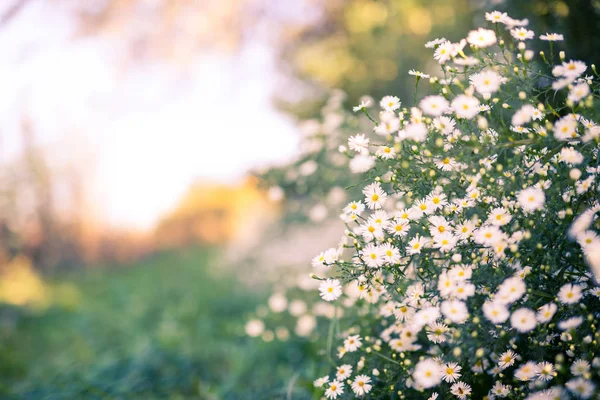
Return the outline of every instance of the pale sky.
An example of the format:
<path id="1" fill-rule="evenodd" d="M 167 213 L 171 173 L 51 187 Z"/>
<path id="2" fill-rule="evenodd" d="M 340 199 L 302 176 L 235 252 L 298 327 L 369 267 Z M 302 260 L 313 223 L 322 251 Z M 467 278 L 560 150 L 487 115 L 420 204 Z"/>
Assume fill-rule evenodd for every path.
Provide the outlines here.
<path id="1" fill-rule="evenodd" d="M 10 160 L 20 152 L 19 124 L 22 115 L 28 114 L 34 123 L 36 141 L 52 147 L 59 159 L 76 160 L 85 165 L 95 206 L 113 225 L 143 228 L 151 227 L 159 217 L 173 207 L 192 182 L 199 178 L 236 182 L 251 167 L 282 161 L 295 155 L 297 138 L 293 122 L 276 111 L 270 101 L 276 83 L 273 55 L 268 46 L 258 42 L 247 46 L 238 54 L 230 55 L 207 51 L 182 75 L 171 66 L 157 64 L 129 70 L 127 74 L 118 68 L 118 50 L 109 42 L 94 38 L 72 40 L 74 24 L 67 13 L 44 2 L 34 2 L 0 32 L 0 152 L 3 159 Z"/>

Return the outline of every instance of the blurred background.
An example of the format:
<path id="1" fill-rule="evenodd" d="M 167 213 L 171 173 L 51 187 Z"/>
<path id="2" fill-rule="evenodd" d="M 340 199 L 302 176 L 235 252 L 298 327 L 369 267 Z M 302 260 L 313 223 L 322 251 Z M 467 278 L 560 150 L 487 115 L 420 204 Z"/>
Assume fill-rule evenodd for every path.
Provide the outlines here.
<path id="1" fill-rule="evenodd" d="M 40 399 L 194 398 L 203 399 L 312 398 L 311 381 L 323 366 L 315 362 L 333 310 L 320 302 L 309 277 L 311 257 L 338 241 L 343 226 L 337 216 L 361 178 L 348 172 L 347 159 L 336 150 L 352 134 L 370 129 L 367 121 L 350 111 L 365 96 L 397 95 L 410 106 L 415 88 L 410 68 L 433 74 L 438 70 L 424 42 L 441 36 L 456 41 L 484 21 L 484 12 L 497 9 L 517 18 L 528 18 L 536 33 L 557 32 L 565 34 L 564 48 L 573 59 L 599 62 L 600 4 L 595 0 L 187 0 L 3 0 L 0 4 L 0 338 L 0 397 Z"/>

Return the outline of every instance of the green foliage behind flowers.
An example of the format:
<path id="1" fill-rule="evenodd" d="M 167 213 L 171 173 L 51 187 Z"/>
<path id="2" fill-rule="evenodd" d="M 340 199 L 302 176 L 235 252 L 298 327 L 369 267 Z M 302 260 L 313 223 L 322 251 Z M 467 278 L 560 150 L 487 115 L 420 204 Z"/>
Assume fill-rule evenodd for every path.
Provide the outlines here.
<path id="1" fill-rule="evenodd" d="M 268 399 L 286 398 L 289 392 L 297 399 L 311 398 L 306 382 L 315 373 L 311 359 L 316 359 L 316 353 L 307 340 L 294 338 L 280 339 L 258 343 L 244 335 L 244 318 L 266 299 L 262 295 L 249 291 L 244 285 L 218 267 L 221 261 L 216 251 L 201 249 L 190 249 L 173 253 L 165 253 L 123 269 L 107 268 L 82 271 L 64 276 L 58 282 L 48 281 L 49 288 L 70 286 L 71 300 L 55 303 L 43 311 L 0 305 L 0 398 L 7 399 Z"/>
<path id="2" fill-rule="evenodd" d="M 379 116 L 371 116 L 366 106 L 358 106 L 374 123 L 373 134 L 357 134 L 349 139 L 349 153 L 369 178 L 360 199 L 347 205 L 342 216 L 347 228 L 340 246 L 323 252 L 312 261 L 320 278 L 320 296 L 344 309 L 344 317 L 334 321 L 328 337 L 339 345 L 337 355 L 328 350 L 329 373 L 315 381 L 315 387 L 328 398 L 352 398 L 359 395 L 377 398 L 435 399 L 498 398 L 518 399 L 595 398 L 600 394 L 600 354 L 598 322 L 600 315 L 600 243 L 598 219 L 600 116 L 594 106 L 600 90 L 596 68 L 577 60 L 570 60 L 560 48 L 561 34 L 537 34 L 527 28 L 527 21 L 513 19 L 501 12 L 486 13 L 489 26 L 471 31 L 464 40 L 454 43 L 441 38 L 427 43 L 442 72 L 429 79 L 434 92 L 407 110 L 394 95 L 381 99 Z M 537 39 L 549 48 L 542 56 L 529 49 Z"/>
<path id="3" fill-rule="evenodd" d="M 283 222 L 321 222 L 327 217 L 330 211 L 335 211 L 346 198 L 344 188 L 357 182 L 359 177 L 348 173 L 348 158 L 338 151 L 339 145 L 347 140 L 351 133 L 368 127 L 362 119 L 347 111 L 344 107 L 345 94 L 340 91 L 332 91 L 318 118 L 303 121 L 300 125 L 300 155 L 291 163 L 256 173 L 262 185 L 272 188 L 271 193 L 275 199 L 284 198 Z"/>

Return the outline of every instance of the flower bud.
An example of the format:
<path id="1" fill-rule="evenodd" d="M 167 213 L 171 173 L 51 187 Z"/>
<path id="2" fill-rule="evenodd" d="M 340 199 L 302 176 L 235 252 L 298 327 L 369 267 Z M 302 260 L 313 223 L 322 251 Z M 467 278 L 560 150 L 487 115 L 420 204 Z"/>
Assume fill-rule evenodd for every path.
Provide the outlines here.
<path id="1" fill-rule="evenodd" d="M 484 130 L 488 129 L 488 122 L 486 118 L 482 116 L 479 116 L 477 119 L 477 124 L 479 129 Z"/>
<path id="2" fill-rule="evenodd" d="M 526 50 L 524 54 L 524 57 L 526 61 L 530 61 L 534 56 L 534 52 L 531 50 Z"/>

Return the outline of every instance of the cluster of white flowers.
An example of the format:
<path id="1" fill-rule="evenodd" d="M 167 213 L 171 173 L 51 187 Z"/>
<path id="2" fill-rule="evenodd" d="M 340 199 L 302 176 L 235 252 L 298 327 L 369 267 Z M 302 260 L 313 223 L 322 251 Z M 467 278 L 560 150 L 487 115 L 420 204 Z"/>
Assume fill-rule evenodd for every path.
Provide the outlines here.
<path id="1" fill-rule="evenodd" d="M 434 91 L 408 110 L 395 95 L 382 98 L 377 120 L 368 113 L 369 102 L 354 107 L 375 123 L 373 133 L 355 133 L 340 150 L 350 158 L 349 169 L 368 178 L 361 197 L 344 206 L 341 217 L 347 228 L 339 246 L 315 256 L 321 298 L 336 305 L 345 318 L 333 318 L 329 341 L 339 340 L 337 369 L 313 382 L 328 399 L 361 397 L 451 399 L 483 398 L 538 399 L 597 398 L 600 394 L 600 286 L 600 242 L 599 229 L 600 135 L 594 101 L 600 94 L 596 69 L 580 61 L 567 61 L 562 51 L 556 60 L 542 52 L 538 58 L 528 45 L 537 35 L 527 28 L 528 20 L 515 20 L 502 12 L 485 14 L 492 27 L 475 29 L 457 44 L 440 38 L 427 43 L 444 76 L 433 77 L 411 70 L 418 79 L 429 79 Z M 547 33 L 538 37 L 550 43 L 563 40 L 562 35 Z"/>

